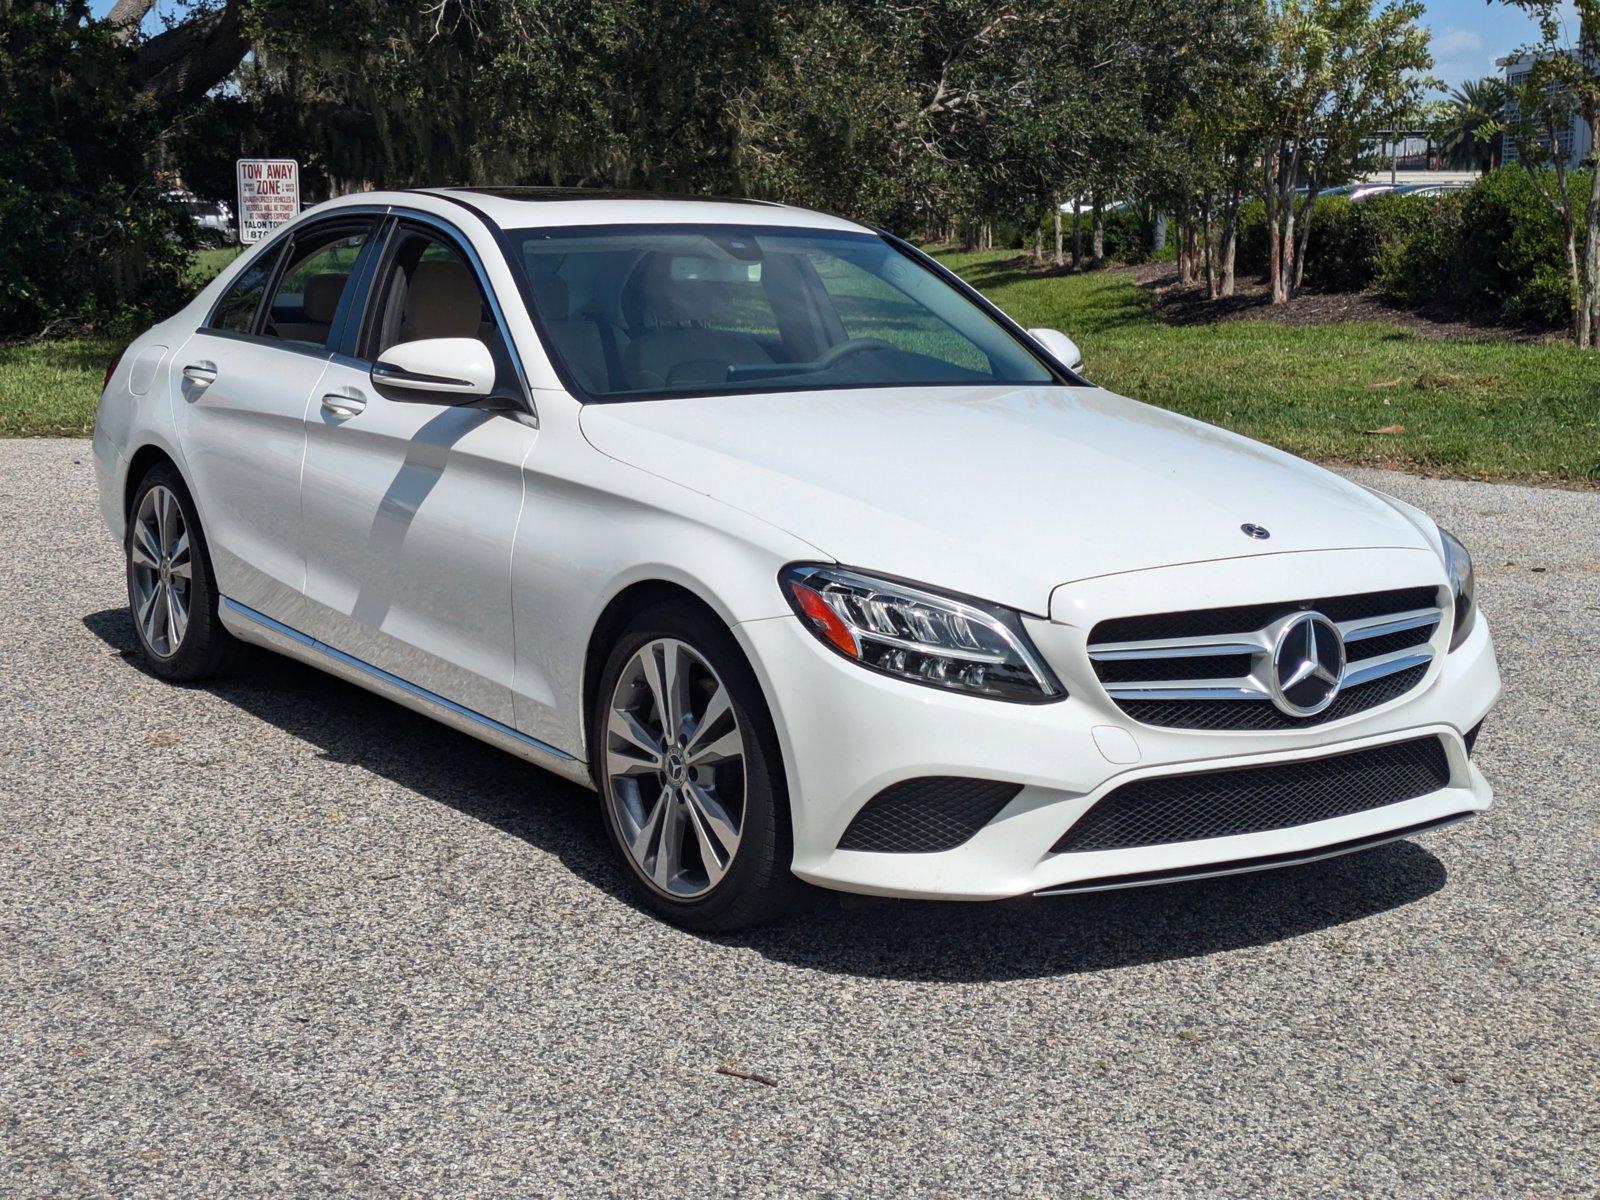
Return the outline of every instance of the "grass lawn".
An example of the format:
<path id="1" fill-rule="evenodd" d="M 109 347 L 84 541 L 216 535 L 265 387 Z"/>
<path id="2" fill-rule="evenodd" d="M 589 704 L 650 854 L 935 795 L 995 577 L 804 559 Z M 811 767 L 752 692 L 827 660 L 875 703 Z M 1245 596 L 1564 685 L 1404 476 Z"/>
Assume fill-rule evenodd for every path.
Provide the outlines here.
<path id="1" fill-rule="evenodd" d="M 1560 345 L 1436 340 L 1379 322 L 1295 327 L 1237 320 L 1215 325 L 1170 326 L 1155 316 L 1149 296 L 1121 273 L 1055 276 L 1027 271 L 1012 251 L 940 256 L 1026 326 L 1054 326 L 1071 334 L 1085 350 L 1087 374 L 1111 390 L 1190 414 L 1321 461 L 1395 465 L 1442 475 L 1594 485 L 1600 475 L 1600 357 Z M 88 432 L 105 365 L 121 344 L 112 338 L 85 338 L 0 345 L 0 436 L 80 434 Z M 198 253 L 193 273 L 198 288 L 238 252 L 226 248 Z"/>
<path id="2" fill-rule="evenodd" d="M 121 339 L 89 337 L 0 345 L 0 437 L 82 435 L 90 431 L 105 368 L 124 343 Z"/>
<path id="3" fill-rule="evenodd" d="M 1366 322 L 1304 327 L 1249 321 L 1183 326 L 1165 325 L 1153 314 L 1151 298 L 1125 275 L 1109 272 L 1066 277 L 1035 273 L 1019 264 L 1016 251 L 939 255 L 1023 325 L 1061 328 L 1080 343 L 1088 376 L 1111 390 L 1197 417 L 1320 461 L 1391 465 L 1447 476 L 1592 485 L 1600 475 L 1600 356 L 1567 346 L 1500 341 L 1446 341 L 1418 335 L 1397 326 Z M 1396 427 L 1404 431 L 1380 434 L 1365 431 Z"/>

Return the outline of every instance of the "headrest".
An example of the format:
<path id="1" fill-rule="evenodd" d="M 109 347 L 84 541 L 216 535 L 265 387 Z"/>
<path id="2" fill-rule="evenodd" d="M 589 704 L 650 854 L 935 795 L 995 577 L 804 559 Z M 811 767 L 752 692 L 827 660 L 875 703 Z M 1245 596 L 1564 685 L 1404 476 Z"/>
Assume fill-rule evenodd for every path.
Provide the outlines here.
<path id="1" fill-rule="evenodd" d="M 538 313 L 543 319 L 553 321 L 566 320 L 570 314 L 570 291 L 565 281 L 555 274 L 533 276 L 531 284 Z"/>
<path id="2" fill-rule="evenodd" d="M 320 324 L 331 324 L 337 309 L 347 276 L 339 273 L 322 273 L 310 277 L 304 286 L 302 298 L 303 307 L 307 321 Z"/>
<path id="3" fill-rule="evenodd" d="M 420 262 L 412 272 L 406 297 L 402 336 L 403 340 L 478 336 L 483 304 L 476 283 L 466 266 L 456 260 L 440 259 Z"/>

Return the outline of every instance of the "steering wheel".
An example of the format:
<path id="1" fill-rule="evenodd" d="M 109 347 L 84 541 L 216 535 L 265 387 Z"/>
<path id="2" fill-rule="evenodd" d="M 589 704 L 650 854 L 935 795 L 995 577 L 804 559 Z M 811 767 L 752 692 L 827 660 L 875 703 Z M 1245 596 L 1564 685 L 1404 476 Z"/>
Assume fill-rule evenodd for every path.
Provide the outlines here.
<path id="1" fill-rule="evenodd" d="M 820 371 L 831 368 L 849 356 L 870 351 L 893 351 L 897 348 L 885 341 L 875 338 L 848 339 L 832 347 L 815 362 L 815 369 Z"/>

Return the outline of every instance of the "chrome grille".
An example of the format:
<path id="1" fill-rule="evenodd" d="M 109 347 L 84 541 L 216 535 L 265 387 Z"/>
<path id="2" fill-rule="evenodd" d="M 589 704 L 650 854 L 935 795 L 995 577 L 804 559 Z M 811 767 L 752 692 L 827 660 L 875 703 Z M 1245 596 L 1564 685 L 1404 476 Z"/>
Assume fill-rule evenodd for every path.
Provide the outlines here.
<path id="1" fill-rule="evenodd" d="M 1109 696 L 1126 714 L 1146 724 L 1189 729 L 1293 729 L 1350 716 L 1401 696 L 1421 681 L 1433 657 L 1431 638 L 1443 616 L 1438 588 L 1420 588 L 1114 619 L 1099 623 L 1091 632 L 1088 651 L 1095 672 Z M 1270 677 L 1276 630 L 1299 612 L 1319 612 L 1334 622 L 1345 644 L 1346 658 L 1337 699 L 1324 711 L 1308 718 L 1289 715 L 1273 704 Z"/>

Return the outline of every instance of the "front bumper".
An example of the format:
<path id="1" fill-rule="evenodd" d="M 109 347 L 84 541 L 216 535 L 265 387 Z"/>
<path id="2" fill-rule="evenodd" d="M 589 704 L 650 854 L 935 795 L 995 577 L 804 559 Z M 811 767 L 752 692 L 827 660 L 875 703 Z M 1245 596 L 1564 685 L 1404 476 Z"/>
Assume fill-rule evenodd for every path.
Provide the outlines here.
<path id="1" fill-rule="evenodd" d="M 789 780 L 797 876 L 824 887 L 876 895 L 955 899 L 991 899 L 1091 885 L 1102 887 L 1269 866 L 1362 846 L 1488 808 L 1492 789 L 1468 756 L 1463 736 L 1482 720 L 1499 695 L 1500 681 L 1489 631 L 1481 615 L 1467 641 L 1452 654 L 1440 650 L 1423 681 L 1403 698 L 1345 719 L 1305 728 L 1256 732 L 1187 730 L 1146 726 L 1126 717 L 1095 683 L 1082 648 L 1089 629 L 1102 615 L 1171 609 L 1173 594 L 1187 598 L 1181 607 L 1219 606 L 1272 596 L 1286 578 L 1307 594 L 1333 594 L 1439 582 L 1438 558 L 1412 551 L 1324 552 L 1198 565 L 1092 581 L 1062 598 L 1069 620 L 1028 621 L 1036 644 L 1067 682 L 1070 696 L 1060 703 L 1029 706 L 961 696 L 874 675 L 828 651 L 792 617 L 745 622 L 736 628 L 771 704 Z M 1317 758 L 1427 735 L 1440 737 L 1450 766 L 1448 786 L 1412 799 L 1339 817 L 1265 832 L 1106 851 L 1051 853 L 1060 836 L 1112 789 L 1137 779 Z M 841 836 L 865 803 L 891 784 L 922 776 L 960 776 L 1022 785 L 1015 797 L 967 841 L 953 849 L 929 853 L 880 853 L 838 849 Z"/>

